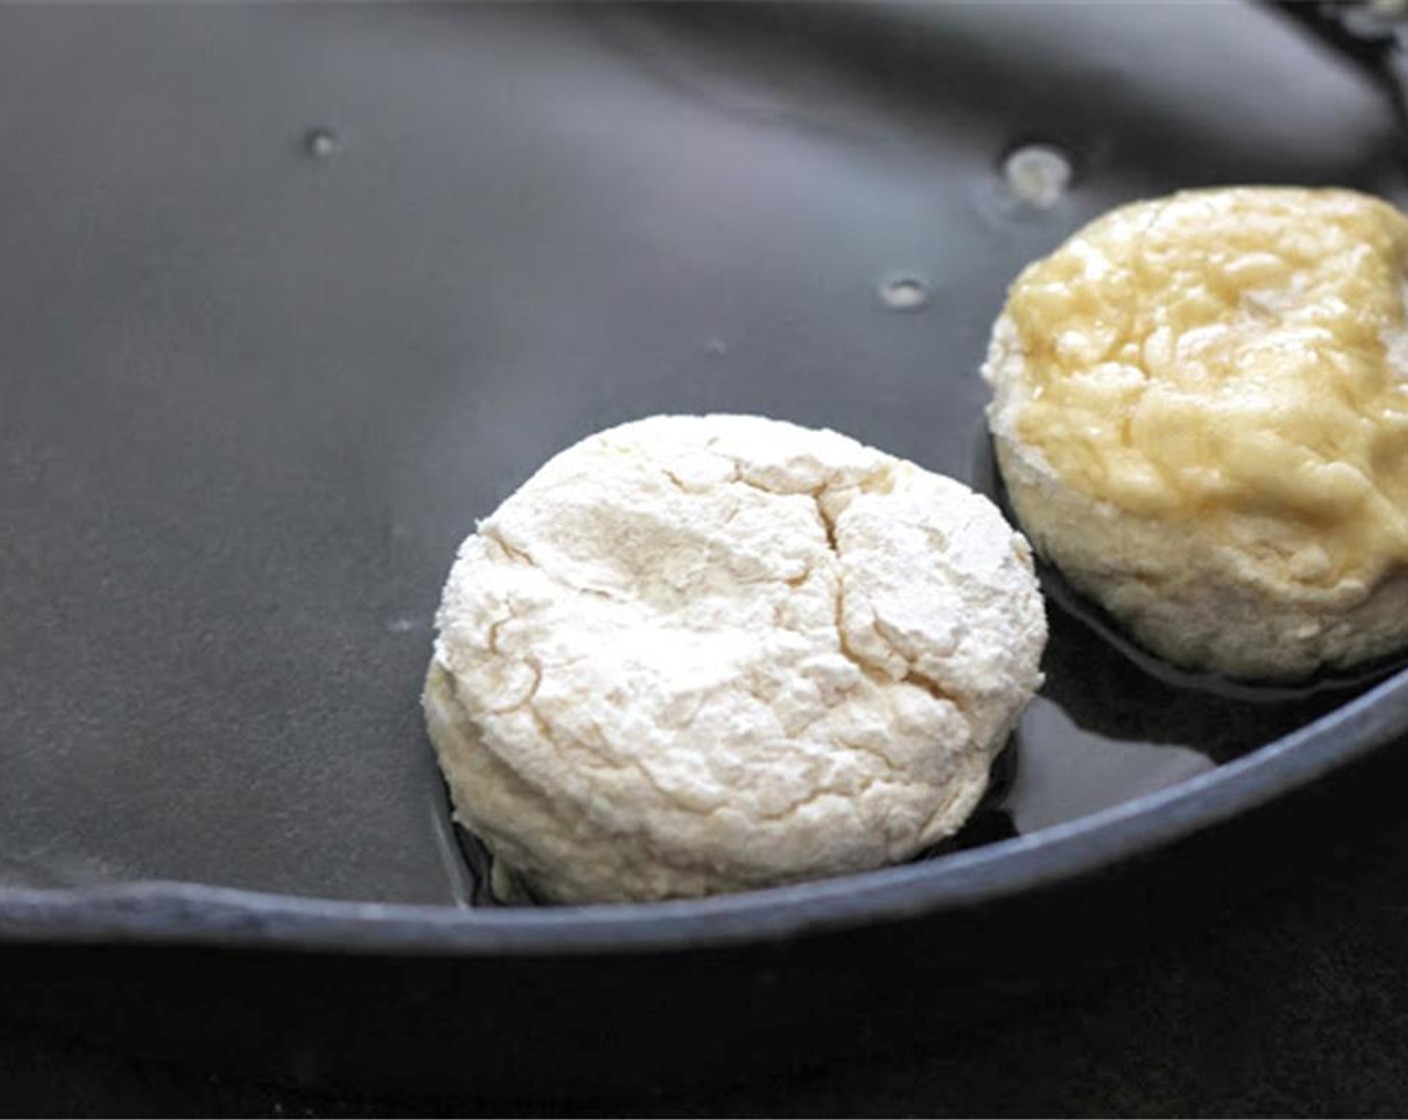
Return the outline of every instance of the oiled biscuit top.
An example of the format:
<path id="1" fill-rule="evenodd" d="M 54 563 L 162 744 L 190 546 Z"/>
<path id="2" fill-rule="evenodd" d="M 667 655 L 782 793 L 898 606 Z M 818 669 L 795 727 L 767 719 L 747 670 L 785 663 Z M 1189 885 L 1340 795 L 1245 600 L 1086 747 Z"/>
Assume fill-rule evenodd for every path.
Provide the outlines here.
<path id="1" fill-rule="evenodd" d="M 1408 219 L 1384 202 L 1352 191 L 1252 187 L 1193 191 L 1122 207 L 1095 221 L 1016 279 L 1006 304 L 1027 374 L 1015 416 L 1017 433 L 1069 487 L 1138 515 L 1225 526 L 1229 540 L 1254 540 L 1264 559 L 1283 559 L 1290 577 L 1316 586 L 1375 580 L 1390 566 L 1408 560 L 1408 331 L 1405 327 L 1404 288 L 1408 265 Z"/>

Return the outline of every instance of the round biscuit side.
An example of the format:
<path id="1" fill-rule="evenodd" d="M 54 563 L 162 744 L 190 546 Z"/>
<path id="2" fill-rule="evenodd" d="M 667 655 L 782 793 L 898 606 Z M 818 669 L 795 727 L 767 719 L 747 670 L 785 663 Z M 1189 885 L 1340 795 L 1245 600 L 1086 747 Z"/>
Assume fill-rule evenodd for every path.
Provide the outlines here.
<path id="1" fill-rule="evenodd" d="M 553 458 L 464 543 L 447 584 L 425 695 L 426 721 L 461 820 L 546 901 L 585 902 L 695 896 L 860 870 L 906 858 L 957 829 L 981 797 L 993 758 L 1037 684 L 1046 623 L 1028 549 L 989 502 L 958 485 L 838 435 L 750 417 L 664 417 L 639 421 L 593 436 Z M 940 562 L 951 543 L 959 563 Z"/>

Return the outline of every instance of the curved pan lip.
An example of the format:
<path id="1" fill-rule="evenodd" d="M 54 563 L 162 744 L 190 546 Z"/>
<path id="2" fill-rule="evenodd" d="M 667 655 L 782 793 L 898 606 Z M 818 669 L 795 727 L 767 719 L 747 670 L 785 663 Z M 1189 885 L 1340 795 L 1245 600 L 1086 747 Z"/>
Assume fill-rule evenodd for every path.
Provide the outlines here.
<path id="1" fill-rule="evenodd" d="M 561 908 L 483 909 L 320 900 L 182 883 L 149 882 L 92 889 L 0 889 L 0 943 L 187 945 L 388 955 L 484 957 L 661 952 L 765 942 L 816 932 L 965 908 L 1060 884 L 1161 847 L 1261 806 L 1387 744 L 1408 729 L 1408 671 L 1403 671 L 1341 708 L 1251 754 L 1172 786 L 1068 823 L 917 864 L 761 891 L 696 900 Z"/>

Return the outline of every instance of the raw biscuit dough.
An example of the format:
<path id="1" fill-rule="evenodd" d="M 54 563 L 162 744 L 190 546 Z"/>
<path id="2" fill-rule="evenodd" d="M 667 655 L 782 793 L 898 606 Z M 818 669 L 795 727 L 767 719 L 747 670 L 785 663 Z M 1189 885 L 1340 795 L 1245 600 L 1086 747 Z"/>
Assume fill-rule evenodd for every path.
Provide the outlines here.
<path id="1" fill-rule="evenodd" d="M 1252 678 L 1292 678 L 1384 654 L 1408 642 L 1408 340 L 1404 314 L 1408 220 L 1383 201 L 1345 190 L 1230 188 L 1188 192 L 1120 208 L 1093 223 L 1017 278 L 994 331 L 984 375 L 996 392 L 988 413 L 1000 466 L 1020 523 L 1038 550 L 1125 624 L 1143 644 L 1178 664 Z"/>
<path id="2" fill-rule="evenodd" d="M 461 820 L 543 901 L 579 903 L 705 895 L 872 868 L 907 858 L 955 831 L 980 800 L 994 758 L 1038 684 L 1046 621 L 1028 547 L 989 501 L 952 481 L 838 435 L 751 416 L 658 416 L 593 435 L 551 459 L 463 543 L 446 585 L 424 698 L 428 726 Z"/>

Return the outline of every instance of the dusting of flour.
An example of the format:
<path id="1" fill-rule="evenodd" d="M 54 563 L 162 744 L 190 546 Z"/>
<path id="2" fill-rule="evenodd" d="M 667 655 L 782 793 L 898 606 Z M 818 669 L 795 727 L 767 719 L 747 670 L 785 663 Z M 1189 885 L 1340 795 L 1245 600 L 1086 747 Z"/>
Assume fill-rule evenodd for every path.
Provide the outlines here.
<path id="1" fill-rule="evenodd" d="M 1046 622 L 1027 544 L 986 499 L 953 481 L 839 435 L 752 416 L 659 416 L 591 436 L 553 458 L 465 540 L 446 585 L 425 699 L 429 726 L 461 820 L 542 897 L 567 903 L 692 896 L 871 868 L 906 858 L 956 830 L 980 799 L 994 758 L 1039 681 Z"/>

